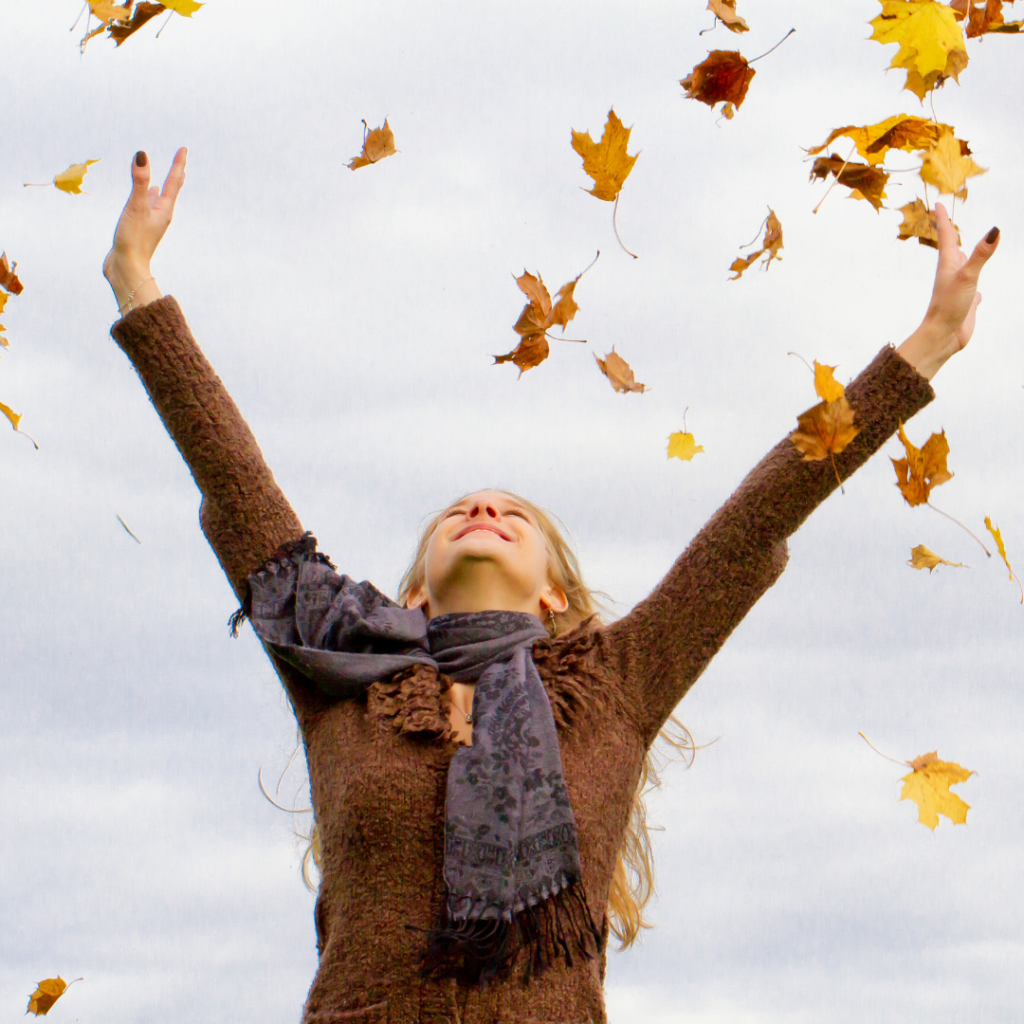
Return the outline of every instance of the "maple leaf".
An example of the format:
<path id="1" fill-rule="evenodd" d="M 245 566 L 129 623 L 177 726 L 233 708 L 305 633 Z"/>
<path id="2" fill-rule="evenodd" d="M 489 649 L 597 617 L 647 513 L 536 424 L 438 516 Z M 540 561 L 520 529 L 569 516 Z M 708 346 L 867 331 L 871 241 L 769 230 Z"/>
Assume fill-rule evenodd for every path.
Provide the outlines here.
<path id="1" fill-rule="evenodd" d="M 139 2 L 135 7 L 132 17 L 126 22 L 116 22 L 110 25 L 107 37 L 113 39 L 118 47 L 128 38 L 154 17 L 160 14 L 167 9 L 162 3 L 146 2 Z"/>
<path id="2" fill-rule="evenodd" d="M 914 547 L 911 552 L 911 559 L 906 563 L 915 569 L 920 570 L 927 568 L 930 573 L 941 565 L 953 567 L 970 567 L 960 563 L 954 563 L 941 557 L 922 544 Z"/>
<path id="3" fill-rule="evenodd" d="M 563 331 L 579 310 L 574 298 L 574 290 L 581 277 L 593 266 L 593 261 L 581 274 L 563 286 L 557 294 L 557 301 L 553 303 L 540 275 L 535 276 L 526 271 L 515 282 L 529 300 L 513 328 L 522 338 L 515 350 L 500 356 L 494 355 L 495 365 L 510 362 L 519 367 L 521 377 L 523 372 L 538 365 L 550 355 L 546 332 L 554 326 L 560 326 Z"/>
<path id="4" fill-rule="evenodd" d="M 162 5 L 166 8 L 175 12 L 185 17 L 191 17 L 194 12 L 205 5 L 194 0 L 162 0 Z"/>
<path id="5" fill-rule="evenodd" d="M 721 100 L 731 104 L 734 110 L 742 105 L 751 81 L 756 72 L 738 51 L 715 50 L 710 52 L 706 60 L 695 66 L 689 75 L 680 81 L 680 85 L 687 90 L 686 97 L 695 99 L 712 107 Z"/>
<path id="6" fill-rule="evenodd" d="M 905 240 L 916 237 L 920 244 L 938 249 L 938 236 L 936 219 L 934 211 L 929 209 L 919 198 L 898 209 L 903 215 L 903 221 L 899 227 L 898 240 Z M 957 246 L 961 244 L 959 229 L 953 224 L 954 229 L 957 233 Z"/>
<path id="7" fill-rule="evenodd" d="M 830 173 L 841 184 L 851 188 L 853 198 L 865 199 L 878 211 L 882 206 L 882 199 L 887 198 L 884 190 L 890 175 L 882 170 L 868 165 L 843 160 L 835 156 L 816 158 L 812 166 L 810 180 L 825 179 Z"/>
<path id="8" fill-rule="evenodd" d="M 920 175 L 925 182 L 934 186 L 943 194 L 953 194 L 962 199 L 966 199 L 967 193 L 965 186 L 966 178 L 986 173 L 986 169 L 980 167 L 968 156 L 963 155 L 960 140 L 955 139 L 952 135 L 943 135 L 935 146 L 926 152 L 922 160 Z"/>
<path id="9" fill-rule="evenodd" d="M 361 155 L 353 158 L 347 166 L 353 170 L 369 165 L 396 153 L 393 133 L 386 118 L 383 126 L 370 130 L 365 120 L 363 120 L 364 130 L 364 141 Z"/>
<path id="10" fill-rule="evenodd" d="M 1015 575 L 1006 553 L 1005 548 L 1000 529 L 992 525 L 990 517 L 986 516 L 984 521 L 987 528 L 993 537 L 997 546 L 998 551 L 1006 566 L 1009 572 L 1009 577 L 1011 581 L 1016 581 L 1021 589 L 1022 598 L 1020 603 L 1024 604 L 1024 585 Z"/>
<path id="11" fill-rule="evenodd" d="M 684 431 L 676 431 L 668 436 L 667 458 L 677 458 L 684 461 L 691 461 L 695 454 L 704 452 L 704 447 L 695 444 L 694 434 Z"/>
<path id="12" fill-rule="evenodd" d="M 969 19 L 966 34 L 969 39 L 990 33 L 1018 33 L 1024 30 L 1024 22 L 1005 22 L 1002 10 L 1003 0 L 954 0 L 949 5 L 954 11 L 958 20 Z"/>
<path id="13" fill-rule="evenodd" d="M 892 460 L 897 477 L 897 484 L 909 506 L 914 506 L 928 502 L 932 488 L 948 481 L 954 475 L 947 470 L 946 459 L 950 449 L 943 430 L 940 434 L 933 433 L 921 449 L 916 448 L 908 439 L 900 421 L 898 435 L 906 451 L 906 457 Z"/>
<path id="14" fill-rule="evenodd" d="M 903 150 L 908 152 L 926 150 L 935 145 L 943 134 L 953 134 L 953 127 L 921 118 L 899 114 L 873 125 L 850 126 L 834 129 L 823 144 L 806 150 L 809 155 L 816 155 L 830 146 L 835 139 L 845 136 L 855 143 L 856 151 L 872 166 L 883 162 L 889 149 Z"/>
<path id="15" fill-rule="evenodd" d="M 36 1015 L 46 1015 L 56 1002 L 65 992 L 69 987 L 82 979 L 78 978 L 67 984 L 58 974 L 58 977 L 46 979 L 39 982 L 36 989 L 29 998 L 28 1008 L 25 1013 L 32 1013 Z"/>
<path id="16" fill-rule="evenodd" d="M 740 278 L 745 270 L 764 253 L 768 253 L 768 258 L 762 262 L 761 267 L 766 270 L 774 258 L 782 261 L 778 251 L 783 248 L 783 236 L 781 224 L 774 212 L 769 207 L 769 213 L 765 222 L 765 232 L 762 248 L 747 257 L 737 257 L 728 269 L 736 274 L 728 280 L 736 280 Z"/>
<path id="17" fill-rule="evenodd" d="M 98 158 L 78 164 L 73 164 L 68 168 L 54 177 L 52 184 L 60 190 L 70 194 L 81 194 L 81 188 L 85 175 L 92 164 L 99 162 Z M 49 183 L 25 183 L 25 187 L 48 187 Z"/>
<path id="18" fill-rule="evenodd" d="M 21 294 L 23 290 L 23 286 L 15 272 L 17 265 L 17 261 L 11 266 L 4 250 L 0 255 L 0 286 L 8 292 L 15 295 Z"/>
<path id="19" fill-rule="evenodd" d="M 938 815 L 942 814 L 955 824 L 965 824 L 969 806 L 957 795 L 950 792 L 950 786 L 967 780 L 972 773 L 958 764 L 939 761 L 935 751 L 921 756 L 907 763 L 913 768 L 912 772 L 901 779 L 903 785 L 900 800 L 908 799 L 917 803 L 920 823 L 934 830 L 938 824 Z"/>
<path id="20" fill-rule="evenodd" d="M 964 37 L 953 10 L 936 0 L 880 0 L 883 12 L 870 22 L 874 31 L 870 38 L 884 44 L 897 43 L 901 46 L 889 67 L 907 69 L 906 89 L 915 93 L 923 101 L 925 94 L 949 77 L 956 79 L 968 62 Z"/>
<path id="21" fill-rule="evenodd" d="M 833 402 L 844 396 L 845 391 L 843 385 L 836 381 L 833 374 L 836 366 L 823 365 L 814 359 L 814 384 L 816 392 L 821 399 L 826 402 Z"/>
<path id="22" fill-rule="evenodd" d="M 744 19 L 736 15 L 736 0 L 708 0 L 707 9 L 732 32 L 740 33 L 748 31 L 749 27 Z"/>
<path id="23" fill-rule="evenodd" d="M 792 432 L 790 437 L 794 445 L 803 455 L 803 461 L 819 461 L 842 452 L 859 433 L 861 428 L 854 425 L 855 413 L 844 396 L 832 401 L 823 401 L 798 416 L 798 429 Z"/>
<path id="24" fill-rule="evenodd" d="M 607 378 L 616 392 L 621 393 L 644 393 L 645 385 L 635 381 L 634 372 L 622 357 L 617 354 L 613 346 L 612 350 L 604 359 L 594 356 L 601 371 Z"/>
<path id="25" fill-rule="evenodd" d="M 107 23 L 113 21 L 127 21 L 131 15 L 131 1 L 119 6 L 111 0 L 89 0 L 89 6 L 91 14 L 102 22 Z"/>
<path id="26" fill-rule="evenodd" d="M 627 153 L 628 142 L 632 128 L 625 128 L 613 109 L 610 109 L 600 142 L 595 144 L 589 132 L 571 131 L 572 149 L 583 158 L 583 170 L 594 180 L 594 187 L 587 191 L 599 199 L 606 201 L 615 201 L 639 154 L 631 155 Z"/>

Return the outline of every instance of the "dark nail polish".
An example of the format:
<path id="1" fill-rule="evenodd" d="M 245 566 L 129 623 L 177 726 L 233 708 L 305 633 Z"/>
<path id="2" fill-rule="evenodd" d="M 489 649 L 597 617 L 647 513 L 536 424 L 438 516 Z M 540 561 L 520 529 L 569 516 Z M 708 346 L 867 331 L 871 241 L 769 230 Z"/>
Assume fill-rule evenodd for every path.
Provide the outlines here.
<path id="1" fill-rule="evenodd" d="M 1000 230 L 998 227 L 993 227 L 988 233 L 985 238 L 985 241 L 990 244 L 994 243 L 999 238 Z"/>
<path id="2" fill-rule="evenodd" d="M 136 166 L 141 167 L 145 167 L 147 164 L 147 157 L 146 153 L 142 151 L 138 151 L 135 155 L 135 160 Z"/>

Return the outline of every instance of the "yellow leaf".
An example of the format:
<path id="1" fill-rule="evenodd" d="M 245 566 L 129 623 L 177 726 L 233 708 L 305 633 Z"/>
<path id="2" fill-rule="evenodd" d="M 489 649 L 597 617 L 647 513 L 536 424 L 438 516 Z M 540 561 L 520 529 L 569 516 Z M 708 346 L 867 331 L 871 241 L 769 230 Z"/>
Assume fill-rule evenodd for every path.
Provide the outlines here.
<path id="1" fill-rule="evenodd" d="M 824 402 L 836 401 L 844 395 L 844 387 L 835 380 L 833 372 L 837 367 L 821 364 L 814 360 L 815 391 Z"/>
<path id="2" fill-rule="evenodd" d="M 984 174 L 986 170 L 978 165 L 968 156 L 962 155 L 960 142 L 951 135 L 943 135 L 937 144 L 924 155 L 919 175 L 925 182 L 934 186 L 943 194 L 953 194 L 960 198 L 966 198 L 965 182 L 968 177 Z"/>
<path id="3" fill-rule="evenodd" d="M 36 1015 L 46 1015 L 56 1002 L 63 994 L 68 986 L 58 974 L 58 978 L 45 979 L 39 982 L 36 990 L 30 997 L 26 1013 L 32 1013 Z"/>
<path id="4" fill-rule="evenodd" d="M 684 461 L 691 461 L 695 454 L 704 452 L 703 447 L 695 444 L 694 434 L 687 432 L 680 431 L 669 434 L 667 452 L 667 458 L 677 458 Z"/>
<path id="5" fill-rule="evenodd" d="M 196 2 L 193 0 L 160 0 L 164 7 L 186 17 L 189 17 L 204 4 Z"/>
<path id="6" fill-rule="evenodd" d="M 958 764 L 938 761 L 936 751 L 909 762 L 914 771 L 901 779 L 904 784 L 900 798 L 912 800 L 919 806 L 919 822 L 934 830 L 938 823 L 938 815 L 942 814 L 955 823 L 966 823 L 966 817 L 969 806 L 958 796 L 950 792 L 949 786 L 967 780 L 972 773 Z"/>
<path id="7" fill-rule="evenodd" d="M 9 348 L 9 344 L 8 339 L 3 335 L 6 330 L 3 324 L 0 324 L 0 345 L 4 348 Z"/>
<path id="8" fill-rule="evenodd" d="M 116 21 L 127 21 L 131 14 L 131 2 L 119 6 L 110 0 L 89 0 L 89 6 L 92 15 L 105 23 Z M 96 31 L 102 31 L 102 28 Z"/>
<path id="9" fill-rule="evenodd" d="M 967 56 L 964 35 L 951 8 L 934 0 L 882 0 L 882 13 L 870 22 L 874 30 L 871 38 L 884 44 L 898 43 L 900 48 L 889 67 L 906 69 L 908 73 L 906 87 L 922 98 L 943 79 L 956 76 L 967 66 Z"/>
<path id="10" fill-rule="evenodd" d="M 744 19 L 736 14 L 736 0 L 708 0 L 707 9 L 713 13 L 730 31 L 739 33 L 748 31 L 749 27 Z"/>
<path id="11" fill-rule="evenodd" d="M 81 194 L 81 186 L 89 167 L 100 160 L 88 160 L 83 163 L 71 165 L 68 169 L 56 175 L 53 180 L 53 184 L 60 190 L 68 193 Z"/>
<path id="12" fill-rule="evenodd" d="M 609 113 L 600 143 L 595 143 L 588 132 L 578 132 L 572 129 L 572 147 L 583 159 L 583 169 L 594 181 L 594 187 L 587 192 L 602 200 L 611 201 L 616 199 L 639 154 L 630 156 L 627 149 L 631 128 L 625 128 L 612 108 Z"/>
<path id="13" fill-rule="evenodd" d="M 898 209 L 903 214 L 903 220 L 899 227 L 898 240 L 907 240 L 916 236 L 920 244 L 938 249 L 938 239 L 937 224 L 934 211 L 929 209 L 919 198 Z M 959 230 L 954 223 L 953 227 L 957 234 L 957 246 L 961 244 Z"/>
<path id="14" fill-rule="evenodd" d="M 634 372 L 622 357 L 616 353 L 613 346 L 612 351 L 606 355 L 605 359 L 594 356 L 602 372 L 608 379 L 615 391 L 621 393 L 631 392 L 638 393 L 644 393 L 645 385 L 635 381 Z"/>
<path id="15" fill-rule="evenodd" d="M 369 165 L 396 153 L 393 133 L 389 126 L 387 118 L 382 127 L 369 130 L 364 119 L 364 141 L 361 155 L 353 158 L 347 166 L 353 170 Z"/>
<path id="16" fill-rule="evenodd" d="M 823 144 L 806 150 L 809 155 L 815 155 L 828 148 L 835 139 L 845 136 L 855 143 L 857 152 L 872 166 L 883 162 L 889 149 L 895 149 L 909 152 L 930 149 L 944 133 L 954 134 L 952 127 L 921 118 L 899 114 L 873 125 L 861 126 L 847 126 L 833 130 Z"/>
<path id="17" fill-rule="evenodd" d="M 14 412 L 11 408 L 0 402 L 0 413 L 7 417 L 11 423 L 15 431 L 17 431 L 22 417 L 18 414 Z"/>
<path id="18" fill-rule="evenodd" d="M 1024 586 L 1014 573 L 1007 557 L 1000 529 L 993 526 L 990 517 L 986 516 L 984 521 L 987 528 L 993 537 L 1000 555 L 1007 567 L 1009 572 L 1009 577 L 1011 581 L 1016 581 L 1021 588 L 1022 598 L 1021 604 L 1024 604 Z"/>
<path id="19" fill-rule="evenodd" d="M 932 433 L 922 448 L 918 449 L 908 439 L 900 421 L 898 435 L 905 448 L 906 456 L 899 460 L 891 459 L 897 476 L 897 485 L 910 507 L 929 502 L 931 489 L 948 481 L 954 474 L 947 470 L 946 460 L 950 450 L 943 431 L 938 434 Z"/>
<path id="20" fill-rule="evenodd" d="M 924 545 L 918 545 L 911 550 L 911 559 L 906 563 L 914 568 L 920 570 L 927 568 L 930 573 L 941 564 L 953 567 L 970 567 L 960 563 L 953 563 L 939 556 Z"/>
<path id="21" fill-rule="evenodd" d="M 8 295 L 0 291 L 0 313 L 2 313 L 8 299 Z"/>

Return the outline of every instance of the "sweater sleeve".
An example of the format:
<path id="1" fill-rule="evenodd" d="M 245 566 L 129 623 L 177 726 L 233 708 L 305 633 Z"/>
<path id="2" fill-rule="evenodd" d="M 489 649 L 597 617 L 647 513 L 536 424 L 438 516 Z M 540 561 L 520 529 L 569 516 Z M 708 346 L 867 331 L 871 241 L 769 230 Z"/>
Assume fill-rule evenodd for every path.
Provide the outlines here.
<path id="1" fill-rule="evenodd" d="M 745 615 L 782 573 L 788 557 L 786 540 L 838 485 L 831 461 L 806 462 L 787 436 L 768 453 L 701 530 L 654 591 L 623 618 L 603 629 L 599 644 L 602 660 L 622 681 L 642 735 L 650 744 L 675 707 Z M 845 391 L 862 432 L 834 460 L 840 478 L 845 480 L 885 443 L 898 427 L 934 399 L 932 387 L 888 345 Z"/>
<path id="2" fill-rule="evenodd" d="M 278 487 L 246 422 L 194 339 L 174 297 L 167 296 L 131 312 L 112 326 L 111 334 L 133 364 L 153 404 L 191 472 L 202 495 L 200 518 L 202 529 L 237 595 L 242 598 L 248 573 L 267 559 L 280 545 L 303 535 L 299 519 Z"/>

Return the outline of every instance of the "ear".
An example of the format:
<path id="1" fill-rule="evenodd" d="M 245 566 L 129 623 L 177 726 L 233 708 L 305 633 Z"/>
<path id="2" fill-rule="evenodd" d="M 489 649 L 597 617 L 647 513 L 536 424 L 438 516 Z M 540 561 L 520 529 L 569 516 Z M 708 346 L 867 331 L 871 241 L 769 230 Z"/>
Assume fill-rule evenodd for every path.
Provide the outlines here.
<path id="1" fill-rule="evenodd" d="M 418 586 L 411 589 L 407 597 L 406 604 L 406 609 L 422 608 L 429 619 L 429 611 L 426 592 L 424 586 Z"/>
<path id="2" fill-rule="evenodd" d="M 540 596 L 540 600 L 543 606 L 557 614 L 560 614 L 566 611 L 569 605 L 567 597 L 563 589 L 558 585 L 550 582 Z"/>

